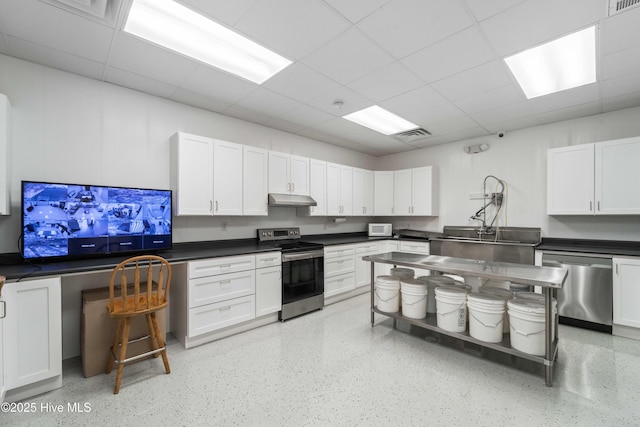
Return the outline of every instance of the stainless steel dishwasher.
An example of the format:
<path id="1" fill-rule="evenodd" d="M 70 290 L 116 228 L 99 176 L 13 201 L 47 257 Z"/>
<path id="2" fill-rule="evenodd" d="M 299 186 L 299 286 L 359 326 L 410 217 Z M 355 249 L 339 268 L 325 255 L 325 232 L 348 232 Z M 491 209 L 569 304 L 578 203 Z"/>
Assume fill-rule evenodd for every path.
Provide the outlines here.
<path id="1" fill-rule="evenodd" d="M 563 287 L 558 292 L 558 311 L 560 323 L 572 325 L 611 333 L 613 319 L 612 296 L 612 260 L 610 256 L 574 253 L 553 253 L 545 252 L 542 256 L 542 266 L 565 266 L 568 270 L 568 275 Z"/>

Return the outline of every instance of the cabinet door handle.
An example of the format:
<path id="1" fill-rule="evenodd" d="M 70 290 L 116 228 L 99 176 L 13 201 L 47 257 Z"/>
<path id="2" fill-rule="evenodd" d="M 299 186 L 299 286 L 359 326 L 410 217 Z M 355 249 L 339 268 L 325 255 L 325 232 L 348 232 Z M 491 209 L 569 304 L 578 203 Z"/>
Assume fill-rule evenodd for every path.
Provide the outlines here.
<path id="1" fill-rule="evenodd" d="M 222 285 L 226 285 L 230 284 L 231 281 L 229 280 L 222 280 L 224 281 L 220 281 L 221 286 Z"/>
<path id="2" fill-rule="evenodd" d="M 223 307 L 218 310 L 222 311 L 226 311 L 230 310 L 231 307 L 229 306 L 225 306 L 227 307 Z"/>
<path id="3" fill-rule="evenodd" d="M 618 275 L 618 263 L 616 263 L 615 265 L 616 269 L 615 267 L 616 275 Z"/>
<path id="4" fill-rule="evenodd" d="M 592 212 L 593 212 L 593 203 L 591 200 L 589 203 L 589 211 Z"/>
<path id="5" fill-rule="evenodd" d="M 598 211 L 602 210 L 600 208 L 600 201 L 597 202 L 597 207 Z"/>
<path id="6" fill-rule="evenodd" d="M 295 191 L 295 183 L 293 183 L 291 184 L 292 190 L 292 192 Z"/>
<path id="7" fill-rule="evenodd" d="M 218 201 L 216 199 L 215 204 L 215 211 L 217 212 L 219 207 L 218 205 Z"/>
<path id="8" fill-rule="evenodd" d="M 6 316 L 6 301 L 0 301 L 0 302 L 2 305 L 2 316 L 1 314 L 0 319 L 4 319 Z"/>

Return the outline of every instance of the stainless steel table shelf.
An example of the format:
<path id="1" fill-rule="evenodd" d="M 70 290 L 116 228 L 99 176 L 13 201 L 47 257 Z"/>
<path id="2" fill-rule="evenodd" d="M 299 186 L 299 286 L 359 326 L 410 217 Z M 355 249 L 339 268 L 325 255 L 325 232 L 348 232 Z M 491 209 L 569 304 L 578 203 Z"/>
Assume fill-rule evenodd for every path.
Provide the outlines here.
<path id="1" fill-rule="evenodd" d="M 363 260 L 371 262 L 371 327 L 375 325 L 375 313 L 381 314 L 394 319 L 394 326 L 396 320 L 402 320 L 418 327 L 519 357 L 543 364 L 545 368 L 545 380 L 547 386 L 552 386 L 554 361 L 557 355 L 559 341 L 557 332 L 558 318 L 552 311 L 552 299 L 557 297 L 557 289 L 562 287 L 567 276 L 567 268 L 545 267 L 507 263 L 471 260 L 459 258 L 413 254 L 397 252 L 364 256 Z M 490 343 L 475 339 L 466 332 L 459 333 L 447 331 L 438 327 L 436 316 L 428 316 L 423 319 L 414 319 L 403 316 L 401 312 L 391 313 L 378 310 L 374 302 L 375 284 L 375 262 L 408 267 L 464 276 L 471 276 L 511 281 L 517 283 L 541 286 L 545 297 L 545 356 L 537 356 L 519 351 L 510 346 L 510 336 L 503 334 L 503 341 L 499 343 Z M 554 327 L 556 331 L 556 337 L 553 341 L 551 332 Z"/>

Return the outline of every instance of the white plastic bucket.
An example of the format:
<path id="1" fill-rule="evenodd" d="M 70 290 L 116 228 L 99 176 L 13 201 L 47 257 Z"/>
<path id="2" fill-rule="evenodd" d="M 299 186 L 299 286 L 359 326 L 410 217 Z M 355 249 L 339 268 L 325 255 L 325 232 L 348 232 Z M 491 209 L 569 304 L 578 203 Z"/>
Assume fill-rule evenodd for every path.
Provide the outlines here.
<path id="1" fill-rule="evenodd" d="M 482 293 L 497 296 L 503 298 L 505 302 L 505 307 L 507 301 L 514 297 L 514 294 L 511 290 L 503 288 L 485 285 L 479 288 L 479 292 Z M 505 308 L 503 327 L 503 333 L 509 333 L 509 318 Z"/>
<path id="2" fill-rule="evenodd" d="M 401 279 L 404 278 L 413 278 L 414 276 L 414 270 L 409 268 L 394 267 L 396 268 L 390 268 L 390 275 Z"/>
<path id="3" fill-rule="evenodd" d="M 425 281 L 418 279 L 402 279 L 400 283 L 402 304 L 402 312 L 403 316 L 416 319 L 421 319 L 426 317 L 427 301 L 427 293 L 428 295 L 427 285 Z"/>
<path id="4" fill-rule="evenodd" d="M 461 287 L 453 286 L 440 286 L 435 289 L 436 298 L 437 322 L 437 326 L 444 330 L 452 332 L 464 332 L 466 328 L 467 318 L 467 306 L 466 302 L 467 296 L 467 291 Z"/>
<path id="5" fill-rule="evenodd" d="M 375 282 L 375 295 L 377 299 L 376 305 L 380 311 L 389 312 L 396 312 L 399 310 L 400 290 L 400 283 L 398 278 L 391 276 L 377 276 Z"/>
<path id="6" fill-rule="evenodd" d="M 435 314 L 437 312 L 436 310 L 435 289 L 440 286 L 446 286 L 453 285 L 455 281 L 453 278 L 447 276 L 437 275 L 433 275 L 429 276 L 422 276 L 418 279 L 426 280 L 428 292 L 427 299 L 427 313 L 431 314 Z"/>
<path id="7" fill-rule="evenodd" d="M 487 282 L 488 282 L 488 279 L 482 277 L 472 276 L 464 276 L 464 283 L 471 286 L 473 292 L 478 292 L 479 288 Z"/>
<path id="8" fill-rule="evenodd" d="M 533 300 L 515 298 L 507 302 L 510 324 L 510 332 L 511 346 L 515 349 L 532 355 L 543 356 L 545 352 L 545 309 L 544 305 Z"/>
<path id="9" fill-rule="evenodd" d="M 545 300 L 545 296 L 542 294 L 534 292 L 517 292 L 514 297 L 520 300 L 527 300 L 534 301 L 541 304 L 544 308 Z M 554 320 L 557 313 L 557 300 L 553 298 L 552 303 L 552 317 Z M 555 326 L 555 322 L 553 322 L 552 335 L 552 341 L 555 340 L 556 332 Z"/>
<path id="10" fill-rule="evenodd" d="M 473 337 L 481 341 L 495 343 L 501 342 L 503 337 L 503 328 L 505 316 L 505 300 L 501 297 L 484 293 L 472 293 L 467 296 L 467 304 L 469 316 L 469 334 Z"/>

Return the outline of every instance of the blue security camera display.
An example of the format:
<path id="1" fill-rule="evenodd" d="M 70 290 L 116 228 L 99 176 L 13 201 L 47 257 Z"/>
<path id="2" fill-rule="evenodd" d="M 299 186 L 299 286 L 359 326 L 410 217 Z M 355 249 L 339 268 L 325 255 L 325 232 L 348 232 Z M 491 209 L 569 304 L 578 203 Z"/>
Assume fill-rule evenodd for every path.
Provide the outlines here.
<path id="1" fill-rule="evenodd" d="M 106 254 L 129 251 L 152 251 L 172 248 L 171 190 L 161 190 L 38 182 L 22 181 L 23 228 L 22 253 L 24 258 L 51 258 Z"/>

